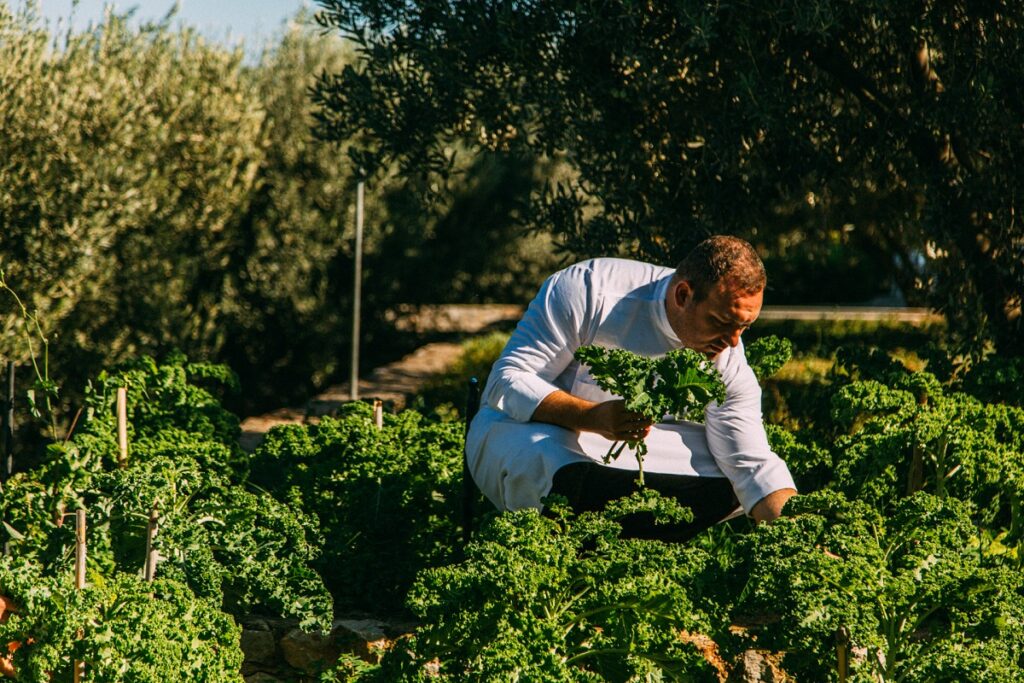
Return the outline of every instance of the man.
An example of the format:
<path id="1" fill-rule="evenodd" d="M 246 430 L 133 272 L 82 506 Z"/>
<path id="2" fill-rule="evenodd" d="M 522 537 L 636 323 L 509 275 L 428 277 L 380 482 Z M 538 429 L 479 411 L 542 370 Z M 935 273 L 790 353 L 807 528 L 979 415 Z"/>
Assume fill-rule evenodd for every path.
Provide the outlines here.
<path id="1" fill-rule="evenodd" d="M 643 435 L 649 449 L 644 464 L 647 485 L 693 509 L 694 523 L 656 530 L 640 519 L 624 527 L 625 535 L 683 540 L 730 515 L 738 504 L 757 521 L 773 520 L 796 489 L 787 467 L 769 447 L 761 418 L 761 390 L 745 358 L 740 336 L 759 316 L 766 279 L 763 265 L 749 243 L 733 237 L 715 236 L 701 243 L 674 270 L 624 259 L 600 258 L 578 263 L 550 276 L 533 300 L 493 368 L 483 395 L 483 405 L 470 427 L 466 452 L 472 476 L 485 495 L 500 509 L 542 508 L 542 497 L 554 493 L 566 496 L 577 511 L 594 509 L 633 490 L 637 462 L 628 449 L 608 466 L 599 462 L 612 441 Z M 622 400 L 601 390 L 572 354 L 587 343 L 628 350 L 652 358 L 679 347 L 693 348 L 712 358 L 726 388 L 726 402 L 707 407 L 704 425 L 671 420 L 654 424 L 625 409 Z"/>

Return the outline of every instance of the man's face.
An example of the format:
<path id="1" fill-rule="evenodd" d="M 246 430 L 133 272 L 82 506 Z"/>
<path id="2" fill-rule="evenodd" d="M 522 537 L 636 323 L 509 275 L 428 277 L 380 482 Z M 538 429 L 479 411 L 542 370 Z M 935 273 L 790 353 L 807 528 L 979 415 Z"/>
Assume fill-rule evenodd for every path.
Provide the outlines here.
<path id="1" fill-rule="evenodd" d="M 756 320 L 761 310 L 763 299 L 763 290 L 751 293 L 740 290 L 726 280 L 715 284 L 705 299 L 699 302 L 695 300 L 693 290 L 687 281 L 676 282 L 672 293 L 678 312 L 673 326 L 684 346 L 706 354 L 712 359 L 727 347 L 735 347 L 739 342 L 741 334 Z"/>

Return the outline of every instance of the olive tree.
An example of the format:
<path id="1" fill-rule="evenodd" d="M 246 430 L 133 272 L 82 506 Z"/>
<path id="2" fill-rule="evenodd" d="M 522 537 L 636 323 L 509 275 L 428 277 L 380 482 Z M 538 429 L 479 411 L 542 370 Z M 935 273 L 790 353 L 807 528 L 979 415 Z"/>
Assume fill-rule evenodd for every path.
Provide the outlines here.
<path id="1" fill-rule="evenodd" d="M 563 248 L 576 255 L 620 254 L 672 263 L 708 233 L 727 232 L 748 237 L 770 254 L 815 254 L 826 263 L 837 246 L 850 245 L 879 261 L 911 300 L 924 300 L 942 310 L 975 352 L 988 339 L 1007 352 L 1023 341 L 1020 306 L 1024 282 L 1024 229 L 1016 219 L 1024 104 L 1018 87 L 1024 67 L 1024 8 L 1013 2 L 896 3 L 831 0 L 720 3 L 696 0 L 669 3 L 573 0 L 494 2 L 321 0 L 320 22 L 355 41 L 362 61 L 322 76 L 316 89 L 320 135 L 330 139 L 363 138 L 351 157 L 369 169 L 397 161 L 407 174 L 430 178 L 424 185 L 443 187 L 459 146 L 565 159 L 574 171 L 535 195 L 526 224 L 551 227 Z M 861 283 L 852 280 L 835 282 L 834 296 Z M 798 279 L 806 263 L 786 273 Z"/>
<path id="2" fill-rule="evenodd" d="M 224 231 L 252 188 L 255 164 L 262 154 L 259 135 L 264 112 L 239 73 L 241 54 L 205 44 L 193 31 L 170 31 L 166 23 L 129 28 L 126 17 L 110 14 L 97 30 L 68 34 L 62 45 L 28 12 L 15 16 L 0 3 L 0 203 L 0 263 L 10 287 L 22 297 L 47 334 L 57 332 L 63 341 L 91 353 L 105 354 L 146 341 L 132 336 L 129 323 L 148 334 L 173 328 L 184 341 L 206 335 L 220 292 L 209 282 L 218 278 L 228 257 Z M 21 361 L 27 353 L 18 335 L 10 334 L 22 314 L 8 297 L 1 303 L 3 354 Z"/>

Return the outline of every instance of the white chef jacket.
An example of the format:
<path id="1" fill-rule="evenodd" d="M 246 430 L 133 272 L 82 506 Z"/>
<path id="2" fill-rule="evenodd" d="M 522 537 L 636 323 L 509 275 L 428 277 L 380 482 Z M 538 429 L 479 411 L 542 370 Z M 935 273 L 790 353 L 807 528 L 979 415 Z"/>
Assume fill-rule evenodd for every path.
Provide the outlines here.
<path id="1" fill-rule="evenodd" d="M 579 347 L 590 344 L 623 349 L 652 358 L 683 346 L 668 322 L 665 303 L 673 269 L 623 259 L 597 258 L 576 264 L 549 276 L 530 305 L 490 373 L 479 412 L 471 424 L 467 439 L 467 461 L 476 484 L 499 509 L 539 508 L 551 488 L 553 475 L 563 465 L 590 460 L 600 461 L 612 443 L 594 432 L 575 432 L 555 425 L 529 421 L 538 405 L 552 392 L 562 390 L 584 399 L 599 402 L 618 398 L 597 386 L 587 368 L 572 357 Z M 644 458 L 644 471 L 728 478 L 745 512 L 770 493 L 795 486 L 785 463 L 770 449 L 762 422 L 761 390 L 740 345 L 723 350 L 714 361 L 726 388 L 726 402 L 707 406 L 704 425 L 685 421 L 667 420 L 654 425 L 646 440 L 649 452 Z M 638 462 L 628 448 L 609 466 L 636 470 Z"/>

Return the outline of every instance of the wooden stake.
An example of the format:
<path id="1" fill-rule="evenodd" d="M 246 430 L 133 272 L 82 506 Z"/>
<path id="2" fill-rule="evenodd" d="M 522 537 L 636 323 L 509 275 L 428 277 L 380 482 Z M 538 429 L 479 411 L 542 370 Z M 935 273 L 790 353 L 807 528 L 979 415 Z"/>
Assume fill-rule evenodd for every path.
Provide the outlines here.
<path id="1" fill-rule="evenodd" d="M 850 640 L 850 634 L 848 629 L 844 626 L 840 626 L 836 631 L 835 636 L 837 651 L 838 679 L 839 683 L 846 683 L 848 663 L 847 662 L 847 652 Z"/>
<path id="2" fill-rule="evenodd" d="M 75 590 L 83 590 L 85 586 L 86 552 L 86 516 L 84 508 L 76 511 L 76 551 L 75 574 Z M 84 677 L 84 662 L 76 659 L 73 664 L 73 677 L 74 683 L 81 683 Z M 79 638 L 83 634 L 79 633 Z"/>
<path id="3" fill-rule="evenodd" d="M 75 574 L 75 584 L 76 590 L 82 590 L 85 586 L 86 552 L 86 514 L 84 509 L 80 509 L 76 511 L 76 551 Z"/>
<path id="4" fill-rule="evenodd" d="M 128 448 L 127 431 L 127 390 L 124 386 L 117 389 L 117 425 L 119 450 L 118 463 L 121 468 L 127 467 Z"/>
<path id="5" fill-rule="evenodd" d="M 13 471 L 13 440 L 14 418 L 15 376 L 15 367 L 13 362 L 8 362 L 6 366 L 6 374 L 4 384 L 4 399 L 0 404 L 1 409 L 0 414 L 0 452 L 2 456 L 0 463 L 0 494 L 3 494 L 3 483 L 9 479 Z M 4 532 L 3 555 L 10 556 L 10 541 L 9 534 Z"/>
<path id="6" fill-rule="evenodd" d="M 144 568 L 144 577 L 145 581 L 150 582 L 154 580 L 156 569 L 159 559 L 158 553 L 154 548 L 153 542 L 158 531 L 158 504 L 154 503 L 150 513 L 147 529 L 147 538 L 146 558 Z"/>
<path id="7" fill-rule="evenodd" d="M 374 419 L 375 425 L 377 429 L 383 429 L 383 405 L 381 400 L 374 400 L 373 408 L 374 412 Z"/>

